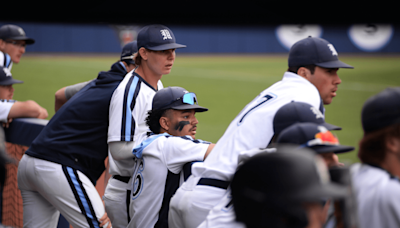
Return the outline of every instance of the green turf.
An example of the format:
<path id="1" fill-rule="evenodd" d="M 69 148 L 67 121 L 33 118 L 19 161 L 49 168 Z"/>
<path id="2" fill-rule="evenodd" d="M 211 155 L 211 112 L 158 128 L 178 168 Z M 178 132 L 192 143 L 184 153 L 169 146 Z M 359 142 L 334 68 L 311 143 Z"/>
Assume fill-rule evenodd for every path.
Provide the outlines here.
<path id="1" fill-rule="evenodd" d="M 245 105 L 263 90 L 280 79 L 287 68 L 287 57 L 283 55 L 271 56 L 264 55 L 256 56 L 239 55 L 231 56 L 206 55 L 200 56 L 178 54 L 171 74 L 162 77 L 164 86 L 180 86 L 196 93 L 198 97 L 200 105 L 209 108 L 209 112 L 196 114 L 199 120 L 197 137 L 208 141 L 215 142 L 220 138 L 231 121 Z M 331 105 L 326 106 L 326 122 L 341 126 L 344 130 L 335 132 L 338 136 L 342 144 L 358 147 L 358 142 L 362 135 L 360 116 L 362 106 L 367 98 L 389 86 L 400 86 L 399 71 L 400 73 L 400 57 L 392 56 L 381 57 L 375 56 L 340 56 L 341 60 L 354 66 L 354 70 L 346 69 L 338 70 L 342 83 Z M 33 99 L 46 108 L 50 117 L 54 114 L 54 92 L 62 87 L 94 78 L 100 70 L 108 70 L 112 63 L 118 59 L 118 54 L 114 56 L 82 56 L 32 55 L 26 54 L 20 64 L 14 64 L 12 71 L 14 78 L 24 80 L 24 84 L 15 85 L 15 94 L 14 99 L 19 100 Z M 358 161 L 356 152 L 350 152 L 339 156 L 341 161 L 353 163 Z"/>

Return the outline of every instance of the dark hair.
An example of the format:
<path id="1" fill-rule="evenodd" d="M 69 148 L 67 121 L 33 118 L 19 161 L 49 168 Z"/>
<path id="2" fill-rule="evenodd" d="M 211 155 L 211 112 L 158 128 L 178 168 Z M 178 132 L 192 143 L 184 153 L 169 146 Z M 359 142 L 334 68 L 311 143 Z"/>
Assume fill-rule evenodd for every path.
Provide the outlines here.
<path id="1" fill-rule="evenodd" d="M 140 54 L 139 50 L 141 49 L 138 49 L 138 51 L 135 57 L 134 58 L 135 63 L 137 66 L 141 64 L 143 58 L 142 57 Z M 155 51 L 146 48 L 144 49 L 148 52 L 153 52 Z"/>
<path id="2" fill-rule="evenodd" d="M 152 132 L 156 134 L 159 134 L 160 132 L 161 126 L 159 122 L 160 118 L 163 116 L 165 116 L 165 112 L 169 109 L 164 109 L 160 110 L 156 110 L 154 111 L 152 110 L 148 111 L 148 115 L 146 118 L 146 123 L 149 127 Z"/>
<path id="3" fill-rule="evenodd" d="M 359 143 L 359 148 L 358 157 L 363 163 L 380 164 L 385 158 L 387 147 L 387 137 L 400 137 L 400 124 L 396 124 L 385 128 L 372 132 L 365 134 Z"/>
<path id="4" fill-rule="evenodd" d="M 139 52 L 140 48 L 134 58 L 135 63 L 137 66 L 141 64 L 142 58 Z"/>
<path id="5" fill-rule="evenodd" d="M 299 69 L 299 68 L 303 67 L 309 70 L 310 70 L 311 74 L 314 74 L 316 65 L 313 64 L 309 65 L 301 66 L 289 67 L 287 71 L 294 73 L 296 73 L 297 75 L 297 73 Z"/>

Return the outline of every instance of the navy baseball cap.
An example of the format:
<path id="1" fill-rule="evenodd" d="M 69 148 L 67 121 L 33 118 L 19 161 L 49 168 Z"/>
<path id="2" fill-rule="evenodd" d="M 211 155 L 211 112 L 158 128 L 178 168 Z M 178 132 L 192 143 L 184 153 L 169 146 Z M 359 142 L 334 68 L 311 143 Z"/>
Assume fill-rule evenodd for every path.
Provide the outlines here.
<path id="1" fill-rule="evenodd" d="M 273 120 L 273 125 L 274 135 L 278 135 L 286 128 L 296 123 L 311 122 L 325 127 L 329 130 L 341 130 L 342 128 L 325 122 L 323 114 L 317 108 L 307 103 L 293 101 L 281 107 L 276 113 Z"/>
<path id="2" fill-rule="evenodd" d="M 243 212 L 247 205 L 251 205 L 252 202 L 265 208 L 274 208 L 275 205 L 280 205 L 279 209 L 282 210 L 282 203 L 291 202 L 319 202 L 325 197 L 341 198 L 347 196 L 348 192 L 345 186 L 330 181 L 330 175 L 328 170 L 321 158 L 308 148 L 299 148 L 291 146 L 283 145 L 277 147 L 276 153 L 260 153 L 252 157 L 241 166 L 239 167 L 234 176 L 231 184 L 233 201 L 236 212 L 236 208 Z M 247 209 L 253 210 L 255 209 L 247 206 Z"/>
<path id="3" fill-rule="evenodd" d="M 156 93 L 153 99 L 152 106 L 152 111 L 168 109 L 182 110 L 195 109 L 196 112 L 201 112 L 208 111 L 208 109 L 200 106 L 198 104 L 197 98 L 195 94 L 189 92 L 183 88 L 179 87 L 168 87 L 160 90 Z"/>
<path id="4" fill-rule="evenodd" d="M 309 36 L 309 37 L 301 40 L 295 43 L 290 49 L 289 54 L 288 63 L 289 67 L 297 67 L 309 65 L 314 65 L 325 68 L 355 68 L 343 62 L 338 59 L 338 54 L 333 45 L 324 39 Z"/>
<path id="5" fill-rule="evenodd" d="M 31 44 L 35 43 L 35 40 L 31 38 L 27 37 L 24 31 L 21 27 L 15 25 L 9 24 L 8 24 L 0 27 L 0 39 L 5 40 L 23 40 L 27 43 L 25 44 Z"/>
<path id="6" fill-rule="evenodd" d="M 364 104 L 362 110 L 362 126 L 365 133 L 367 133 L 382 129 L 391 125 L 400 123 L 400 87 L 392 87 L 386 89 L 375 95 L 369 98 Z"/>
<path id="7" fill-rule="evenodd" d="M 142 46 L 143 47 L 150 50 L 157 51 L 166 50 L 170 49 L 183 48 L 187 45 L 178 44 L 172 31 L 168 27 L 158 24 L 154 25 L 149 25 L 144 27 L 139 31 L 137 39 L 137 45 L 139 50 Z"/>
<path id="8" fill-rule="evenodd" d="M 127 62 L 129 64 L 135 64 L 134 58 L 134 54 L 138 51 L 137 45 L 137 41 L 133 41 L 124 45 L 123 50 L 122 48 L 121 56 L 120 60 L 123 61 Z"/>
<path id="9" fill-rule="evenodd" d="M 24 82 L 19 80 L 13 79 L 13 78 L 11 73 L 9 69 L 4 67 L 1 67 L 0 72 L 0 85 L 10 85 L 15 84 L 22 83 Z"/>
<path id="10" fill-rule="evenodd" d="M 297 123 L 287 128 L 281 132 L 277 139 L 277 143 L 293 144 L 300 145 L 300 147 L 305 147 L 309 148 L 313 150 L 318 154 L 331 152 L 338 153 L 343 153 L 352 151 L 356 148 L 349 146 L 340 145 L 338 138 L 334 135 L 325 127 L 321 125 L 314 123 Z"/>

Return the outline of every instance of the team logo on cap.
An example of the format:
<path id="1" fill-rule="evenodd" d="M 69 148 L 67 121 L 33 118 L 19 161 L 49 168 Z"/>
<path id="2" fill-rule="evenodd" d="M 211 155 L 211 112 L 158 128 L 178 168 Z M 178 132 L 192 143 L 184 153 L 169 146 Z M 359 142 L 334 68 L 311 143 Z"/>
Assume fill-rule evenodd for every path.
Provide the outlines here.
<path id="1" fill-rule="evenodd" d="M 324 118 L 323 114 L 317 109 L 314 107 L 310 107 L 310 109 L 315 115 L 316 119 L 320 118 Z"/>
<path id="2" fill-rule="evenodd" d="M 170 30 L 165 29 L 161 29 L 163 30 L 160 30 L 161 35 L 163 36 L 163 40 L 170 39 L 172 39 L 172 37 L 169 31 Z"/>
<path id="3" fill-rule="evenodd" d="M 18 28 L 18 32 L 19 32 L 21 36 L 25 36 L 25 33 L 23 29 L 22 28 Z"/>
<path id="4" fill-rule="evenodd" d="M 332 54 L 332 55 L 337 56 L 338 56 L 338 54 L 333 45 L 331 44 L 329 44 L 327 45 L 330 50 L 331 50 Z"/>
<path id="5" fill-rule="evenodd" d="M 3 68 L 3 70 L 7 77 L 11 77 L 12 76 L 10 70 L 7 68 Z"/>

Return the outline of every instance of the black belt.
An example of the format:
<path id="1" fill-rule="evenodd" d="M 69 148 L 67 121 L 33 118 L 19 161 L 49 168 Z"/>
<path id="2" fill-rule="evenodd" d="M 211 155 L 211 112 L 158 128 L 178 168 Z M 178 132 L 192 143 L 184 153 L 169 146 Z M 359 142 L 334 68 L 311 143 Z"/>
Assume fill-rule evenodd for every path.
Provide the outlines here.
<path id="1" fill-rule="evenodd" d="M 216 187 L 224 189 L 227 189 L 230 183 L 229 181 L 224 181 L 216 179 L 208 178 L 201 178 L 197 184 L 198 185 L 203 185 Z"/>
<path id="2" fill-rule="evenodd" d="M 114 175 L 113 178 L 116 179 L 125 183 L 128 183 L 130 179 L 130 178 L 131 177 L 127 176 Z"/>

